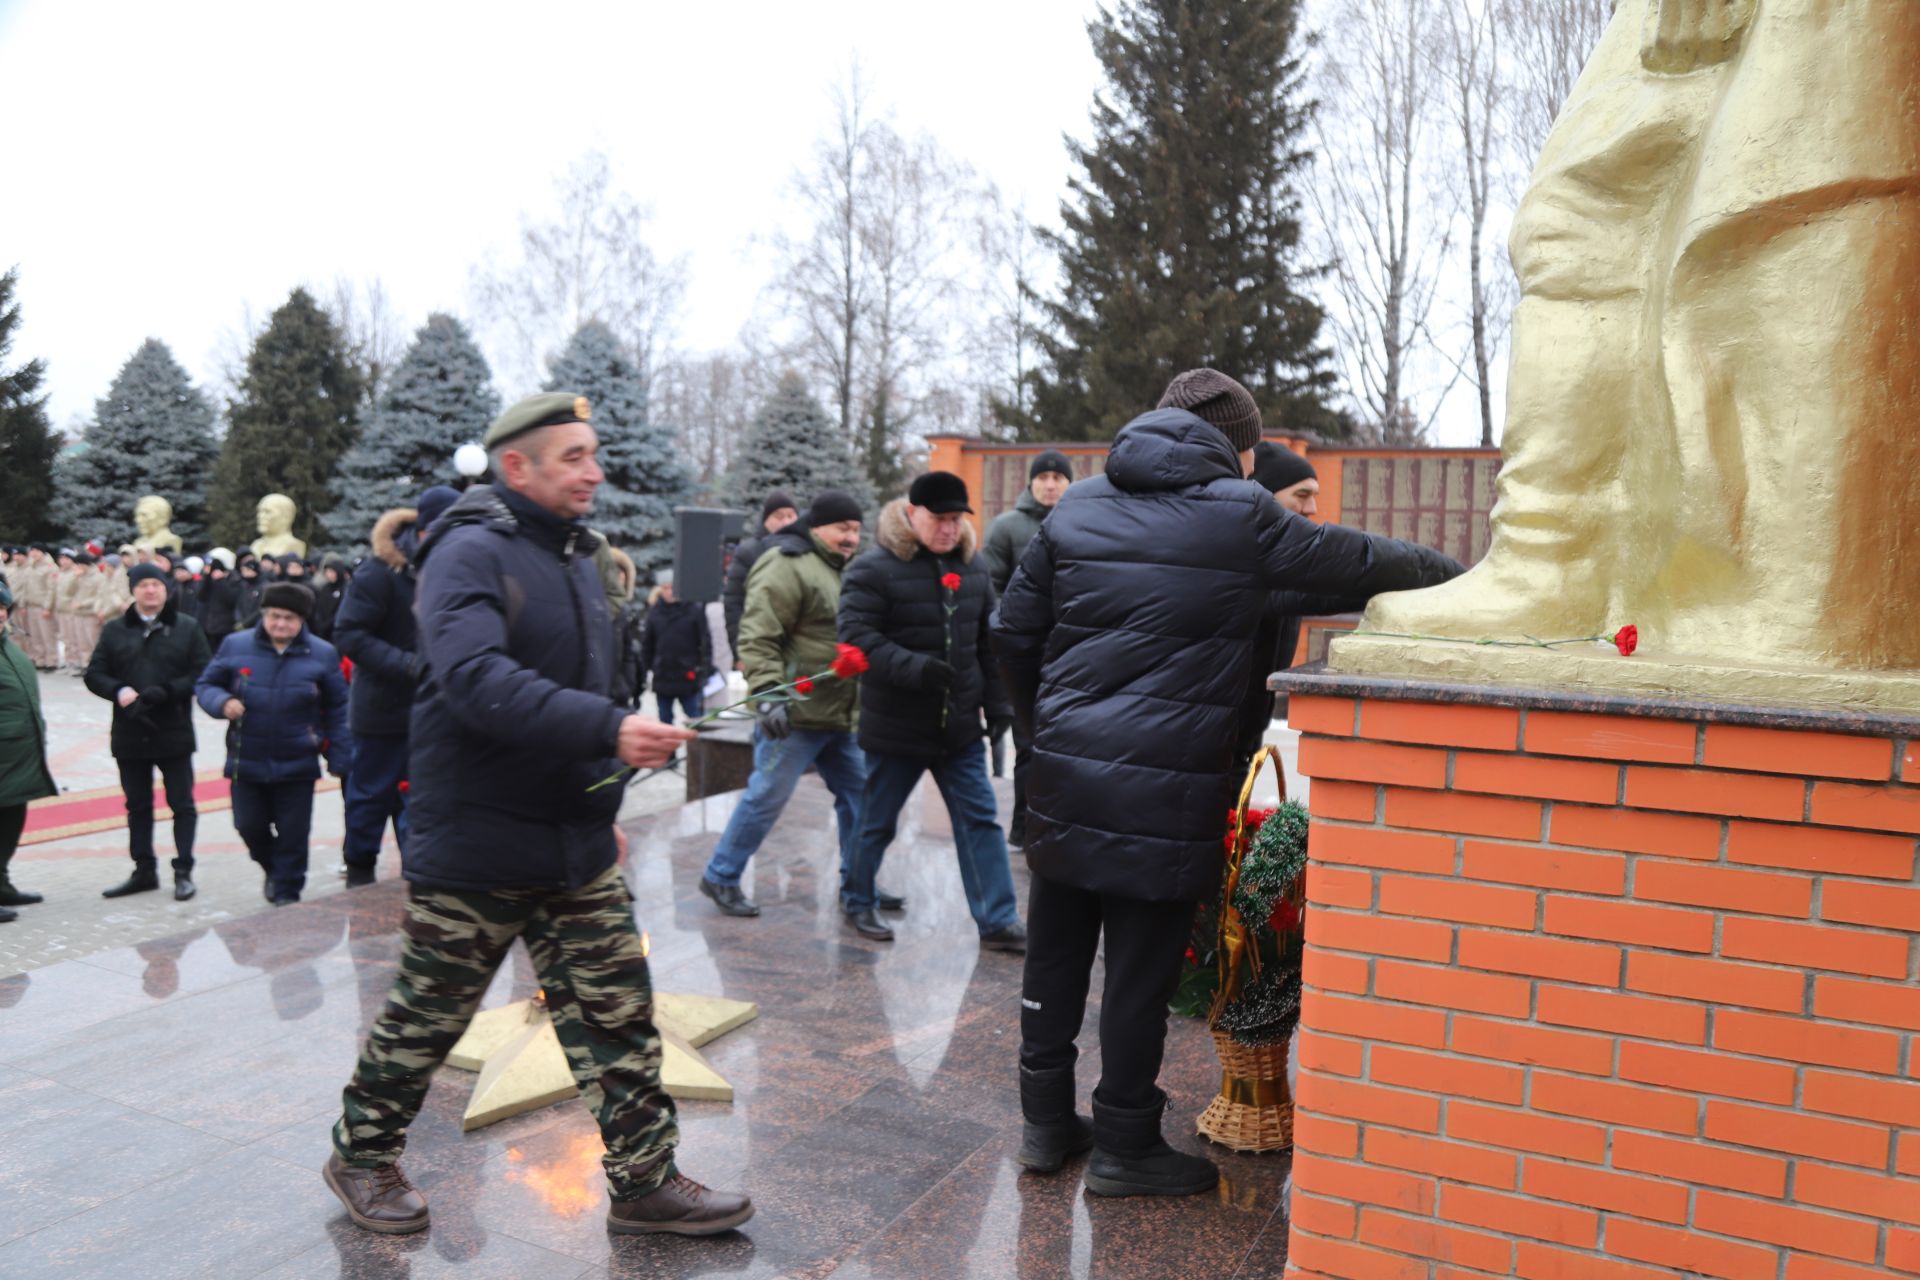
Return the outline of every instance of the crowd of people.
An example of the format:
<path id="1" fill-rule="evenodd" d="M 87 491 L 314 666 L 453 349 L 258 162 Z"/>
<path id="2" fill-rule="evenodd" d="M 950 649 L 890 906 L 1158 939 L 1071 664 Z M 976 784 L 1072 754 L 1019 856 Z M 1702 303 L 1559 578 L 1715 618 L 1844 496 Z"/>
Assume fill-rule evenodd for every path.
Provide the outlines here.
<path id="1" fill-rule="evenodd" d="M 611 1231 L 715 1234 L 745 1222 L 753 1205 L 681 1174 L 673 1101 L 662 1089 L 646 957 L 621 861 L 619 772 L 664 766 L 695 734 L 673 724 L 729 650 L 752 696 L 754 768 L 698 884 L 726 917 L 758 917 L 744 874 L 809 767 L 832 794 L 839 847 L 838 902 L 853 933 L 887 943 L 906 901 L 879 884 L 903 804 L 928 775 L 950 812 L 959 878 L 983 948 L 1024 954 L 1019 1065 L 1024 1167 L 1046 1174 L 1088 1149 L 1087 1188 L 1109 1196 L 1210 1191 L 1215 1167 L 1162 1141 L 1159 1075 L 1168 1009 L 1197 904 L 1219 891 L 1223 826 L 1235 785 L 1273 711 L 1263 676 L 1291 659 L 1300 616 L 1451 579 L 1462 567 L 1430 549 L 1311 520 L 1316 479 L 1298 456 L 1262 442 L 1259 408 L 1239 382 L 1206 368 L 1176 377 L 1159 404 L 1120 431 L 1099 474 L 1074 483 L 1070 461 L 1052 450 L 1033 460 L 1026 494 L 978 539 L 963 479 L 932 470 L 872 516 L 847 492 L 766 496 L 755 537 L 735 550 L 719 619 L 659 585 L 638 642 L 658 718 L 615 696 L 621 568 L 587 520 L 602 477 L 589 405 L 566 392 L 529 397 L 506 410 L 486 433 L 493 479 L 462 494 L 434 488 L 375 527 L 375 555 L 345 585 L 332 614 L 334 640 L 354 665 L 351 692 L 318 625 L 319 595 L 284 576 L 259 591 L 259 621 L 210 645 L 179 584 L 155 563 L 130 569 L 132 603 L 102 631 L 87 686 L 114 703 L 114 750 L 129 785 L 135 875 L 109 895 L 156 888 L 150 805 L 154 766 L 175 802 L 175 896 L 191 896 L 191 706 L 225 723 L 237 821 L 276 905 L 299 898 L 306 828 L 321 762 L 347 778 L 349 884 L 368 883 L 389 822 L 410 888 L 399 973 L 346 1090 L 323 1177 L 356 1224 L 382 1233 L 425 1229 L 429 1209 L 398 1167 L 408 1126 L 515 938 L 525 940 L 560 1041 L 605 1140 Z M 1095 955 L 1105 943 L 1101 1071 L 1091 1118 L 1076 1114 L 1074 1064 Z M 52 791 L 42 758 L 0 750 L 0 838 L 26 801 Z M 26 687 L 22 699 L 0 698 L 0 724 L 37 718 L 32 666 L 0 637 L 0 675 Z M 1014 812 L 1004 827 L 987 766 L 988 741 L 1016 743 Z M 1032 874 L 1024 923 L 1010 870 L 1009 829 Z"/>

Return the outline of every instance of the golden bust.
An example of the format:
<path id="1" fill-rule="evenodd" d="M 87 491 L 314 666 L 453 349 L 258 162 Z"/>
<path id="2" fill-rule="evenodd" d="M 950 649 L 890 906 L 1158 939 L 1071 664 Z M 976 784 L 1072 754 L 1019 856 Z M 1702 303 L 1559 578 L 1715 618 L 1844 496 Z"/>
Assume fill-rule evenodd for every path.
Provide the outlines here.
<path id="1" fill-rule="evenodd" d="M 261 498 L 256 510 L 256 527 L 260 535 L 249 547 L 257 556 L 281 556 L 289 554 L 304 557 L 306 553 L 306 544 L 291 533 L 296 513 L 296 504 L 285 494 L 271 493 Z"/>
<path id="2" fill-rule="evenodd" d="M 1556 679 L 1537 653 L 1524 674 L 1499 647 L 1427 660 L 1413 636 L 1512 639 L 1597 635 L 1634 622 L 1652 659 L 1687 668 L 1761 669 L 1824 679 L 1875 672 L 1919 685 L 1920 640 L 1920 366 L 1920 1 L 1837 4 L 1829 0 L 1622 0 L 1546 143 L 1513 224 L 1511 251 L 1523 292 L 1514 319 L 1504 463 L 1489 555 L 1468 574 L 1434 590 L 1378 597 L 1362 627 L 1387 636 L 1339 642 L 1336 668 L 1471 676 L 1476 661 L 1492 675 Z"/>
<path id="3" fill-rule="evenodd" d="M 133 546 L 145 550 L 158 550 L 177 557 L 183 549 L 182 539 L 169 528 L 173 509 L 167 499 L 156 495 L 148 495 L 138 499 L 133 513 L 138 534 Z"/>

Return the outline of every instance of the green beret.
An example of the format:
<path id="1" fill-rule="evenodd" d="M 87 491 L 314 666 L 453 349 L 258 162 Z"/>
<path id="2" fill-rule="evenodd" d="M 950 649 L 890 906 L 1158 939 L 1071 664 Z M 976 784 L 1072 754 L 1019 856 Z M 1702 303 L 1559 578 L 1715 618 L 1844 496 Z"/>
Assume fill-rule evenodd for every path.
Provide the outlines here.
<path id="1" fill-rule="evenodd" d="M 484 448 L 490 449 L 524 433 L 547 426 L 590 421 L 590 405 L 585 397 L 569 392 L 552 392 L 526 397 L 507 408 L 495 419 L 486 432 L 482 442 Z"/>

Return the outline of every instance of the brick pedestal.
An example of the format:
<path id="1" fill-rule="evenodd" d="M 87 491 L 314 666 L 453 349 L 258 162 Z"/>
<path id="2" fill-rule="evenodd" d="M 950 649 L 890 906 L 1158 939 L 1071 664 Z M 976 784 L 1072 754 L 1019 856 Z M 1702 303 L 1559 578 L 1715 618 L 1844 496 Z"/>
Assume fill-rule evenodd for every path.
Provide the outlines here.
<path id="1" fill-rule="evenodd" d="M 1919 933 L 1920 721 L 1586 699 L 1307 675 L 1277 678 L 1289 690 L 1313 812 L 1289 1275 L 1411 1280 L 1514 1275 L 1533 1280 L 1644 1280 L 1697 1275 L 1739 1280 L 1855 1280 L 1920 1274 L 1920 1009 L 1914 934 Z"/>

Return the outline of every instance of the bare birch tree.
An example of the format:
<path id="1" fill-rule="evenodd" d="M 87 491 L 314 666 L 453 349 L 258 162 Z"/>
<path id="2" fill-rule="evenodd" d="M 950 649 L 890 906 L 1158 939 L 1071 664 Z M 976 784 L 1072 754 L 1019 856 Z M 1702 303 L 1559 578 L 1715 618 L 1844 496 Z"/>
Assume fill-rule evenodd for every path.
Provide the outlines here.
<path id="1" fill-rule="evenodd" d="M 1596 44 L 1610 20 L 1616 0 L 1486 0 L 1497 8 L 1499 24 L 1507 33 L 1507 58 L 1511 68 L 1511 87 L 1505 98 L 1505 113 L 1516 152 L 1521 158 L 1520 175 L 1530 169 Z"/>
<path id="2" fill-rule="evenodd" d="M 1437 91 L 1434 50 L 1442 31 L 1436 0 L 1339 0 L 1328 17 L 1321 67 L 1323 108 L 1316 115 L 1322 173 L 1312 189 L 1320 226 L 1328 244 L 1334 305 L 1329 311 L 1360 407 L 1363 432 L 1402 444 L 1425 437 L 1444 391 L 1424 415 L 1412 403 L 1411 366 L 1417 353 L 1433 347 L 1432 314 L 1451 237 L 1452 212 L 1443 185 L 1433 180 L 1434 97 Z"/>
<path id="3" fill-rule="evenodd" d="M 839 427 L 850 442 L 854 439 L 860 334 L 867 320 L 870 280 L 861 251 L 861 204 L 867 197 L 871 124 L 866 80 L 857 61 L 843 84 L 833 88 L 834 115 L 826 134 L 817 141 L 811 165 L 795 175 L 792 188 L 808 225 L 803 237 L 774 236 L 773 244 L 778 266 L 774 289 L 798 330 L 797 344 L 810 371 L 826 384 Z"/>
<path id="4" fill-rule="evenodd" d="M 544 376 L 544 363 L 585 322 L 596 319 L 614 330 L 638 366 L 649 394 L 675 337 L 688 279 L 685 257 L 661 260 L 647 242 L 652 210 L 615 187 L 606 155 L 589 151 L 555 185 L 559 213 L 552 221 L 534 223 L 522 218 L 518 260 L 502 265 L 491 260 L 471 271 L 469 283 L 477 322 L 495 340 L 492 364 L 509 386 L 535 386 Z"/>
<path id="5" fill-rule="evenodd" d="M 976 247 L 986 284 L 983 310 L 973 331 L 970 352 L 985 414 L 984 426 L 994 429 L 1009 413 L 1018 421 L 1033 411 L 1031 375 L 1040 362 L 1038 335 L 1043 320 L 1039 301 L 1043 276 L 1050 259 L 1023 208 L 1008 203 L 997 188 L 990 185 L 983 194 L 976 229 Z"/>
<path id="6" fill-rule="evenodd" d="M 1443 0 L 1443 37 L 1438 50 L 1445 115 L 1460 148 L 1453 158 L 1462 210 L 1467 222 L 1466 264 L 1469 282 L 1469 379 L 1477 393 L 1481 445 L 1490 447 L 1495 443 L 1491 371 L 1495 354 L 1505 334 L 1516 292 L 1504 253 L 1495 254 L 1497 266 L 1490 272 L 1484 245 L 1489 213 L 1507 185 L 1503 179 L 1510 166 L 1504 126 L 1509 68 L 1502 60 L 1500 13 L 1489 0 Z"/>
<path id="7" fill-rule="evenodd" d="M 380 279 L 357 283 L 344 275 L 336 278 L 327 309 L 343 332 L 349 350 L 365 374 L 365 400 L 368 411 L 378 404 L 392 370 L 411 340 Z"/>

